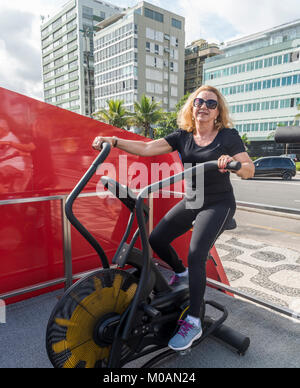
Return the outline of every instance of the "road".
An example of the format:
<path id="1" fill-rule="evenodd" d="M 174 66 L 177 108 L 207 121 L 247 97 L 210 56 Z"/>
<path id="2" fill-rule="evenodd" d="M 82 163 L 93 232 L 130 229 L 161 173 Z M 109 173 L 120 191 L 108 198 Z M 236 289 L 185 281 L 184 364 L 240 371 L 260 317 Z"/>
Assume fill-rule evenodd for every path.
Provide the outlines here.
<path id="1" fill-rule="evenodd" d="M 291 181 L 284 181 L 279 178 L 257 178 L 249 180 L 243 180 L 237 177 L 232 174 L 231 179 L 237 201 L 262 204 L 296 209 L 300 210 L 300 174 L 297 174 L 295 178 Z"/>
<path id="2" fill-rule="evenodd" d="M 262 211 L 261 213 L 255 209 L 246 209 L 238 207 L 235 216 L 237 222 L 238 228 L 231 232 L 238 238 L 250 238 L 254 240 L 270 244 L 278 247 L 295 249 L 300 253 L 300 216 L 296 217 L 280 213 L 275 213 L 275 212 L 268 214 Z"/>

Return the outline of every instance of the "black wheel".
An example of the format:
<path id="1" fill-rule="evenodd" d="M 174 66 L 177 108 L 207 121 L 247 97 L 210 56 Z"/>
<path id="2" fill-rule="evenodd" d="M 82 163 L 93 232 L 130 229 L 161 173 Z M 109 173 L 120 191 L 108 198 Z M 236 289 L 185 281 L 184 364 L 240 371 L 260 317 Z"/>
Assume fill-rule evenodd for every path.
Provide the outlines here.
<path id="1" fill-rule="evenodd" d="M 80 280 L 70 287 L 54 308 L 48 323 L 46 335 L 46 345 L 49 358 L 55 368 L 96 368 L 107 367 L 112 343 L 120 318 L 131 302 L 137 289 L 137 284 L 134 277 L 127 272 L 115 269 L 103 269 Z M 128 349 L 122 349 L 125 354 Z"/>
<path id="2" fill-rule="evenodd" d="M 282 179 L 287 181 L 292 179 L 292 175 L 288 172 L 285 172 L 282 177 Z"/>

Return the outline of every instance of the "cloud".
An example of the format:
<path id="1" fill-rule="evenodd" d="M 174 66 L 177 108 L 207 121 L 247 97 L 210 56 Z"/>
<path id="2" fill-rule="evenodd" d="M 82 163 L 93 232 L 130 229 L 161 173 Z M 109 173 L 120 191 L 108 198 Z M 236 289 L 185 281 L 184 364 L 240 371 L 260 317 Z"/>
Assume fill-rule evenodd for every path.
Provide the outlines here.
<path id="1" fill-rule="evenodd" d="M 37 99 L 43 100 L 42 70 L 41 61 L 41 48 L 40 33 L 41 15 L 52 15 L 63 5 L 68 2 L 65 0 L 14 0 L 5 4 L 1 4 L 0 15 L 0 86 Z"/>
<path id="2" fill-rule="evenodd" d="M 0 55 L 1 59 L 0 66 L 0 86 L 40 99 L 42 98 L 41 69 L 41 61 L 40 44 L 36 39 L 36 33 L 33 31 L 37 21 L 37 16 L 33 13 L 20 10 L 3 9 L 0 14 Z"/>
<path id="3" fill-rule="evenodd" d="M 209 2 L 198 2 L 194 0 L 178 0 L 177 9 L 186 17 L 186 42 L 189 43 L 193 40 L 203 38 L 212 41 L 216 41 L 220 42 L 233 39 L 239 36 L 243 36 L 262 31 L 300 18 L 300 13 L 299 0 L 216 0 Z"/>

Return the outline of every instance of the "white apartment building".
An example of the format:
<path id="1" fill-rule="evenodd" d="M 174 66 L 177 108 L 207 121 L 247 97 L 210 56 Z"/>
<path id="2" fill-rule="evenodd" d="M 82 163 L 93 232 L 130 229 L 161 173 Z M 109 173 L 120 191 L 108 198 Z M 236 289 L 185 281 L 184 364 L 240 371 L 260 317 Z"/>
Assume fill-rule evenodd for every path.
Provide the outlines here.
<path id="1" fill-rule="evenodd" d="M 90 116 L 94 109 L 94 71 L 93 42 L 94 26 L 102 20 L 122 11 L 123 9 L 105 2 L 96 0 L 72 0 L 67 3 L 53 16 L 47 19 L 44 18 L 41 28 L 42 56 L 44 96 L 44 101 L 80 114 Z"/>
<path id="2" fill-rule="evenodd" d="M 142 94 L 161 103 L 161 107 L 166 111 L 174 110 L 175 106 L 184 93 L 184 66 L 185 24 L 184 18 L 146 2 L 140 2 L 135 6 L 98 24 L 99 29 L 94 39 L 95 81 L 95 111 L 107 107 L 106 101 L 110 99 L 123 100 L 126 108 L 133 111 L 134 101 L 140 101 Z"/>
<path id="3" fill-rule="evenodd" d="M 241 134 L 246 133 L 249 140 L 271 152 L 277 149 L 271 137 L 278 124 L 292 125 L 297 112 L 297 107 L 300 103 L 300 19 L 292 22 L 258 33 L 228 42 L 221 48 L 224 54 L 207 59 L 204 65 L 204 83 L 218 88 L 226 98 L 236 127 Z"/>

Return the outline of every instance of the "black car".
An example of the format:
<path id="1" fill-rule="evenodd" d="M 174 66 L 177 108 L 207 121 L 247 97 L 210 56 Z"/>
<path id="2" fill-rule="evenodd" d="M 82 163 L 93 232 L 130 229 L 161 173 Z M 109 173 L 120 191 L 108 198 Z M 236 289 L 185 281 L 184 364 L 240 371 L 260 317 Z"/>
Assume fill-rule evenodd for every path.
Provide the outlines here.
<path id="1" fill-rule="evenodd" d="M 265 157 L 258 159 L 254 162 L 255 168 L 255 177 L 282 177 L 283 180 L 291 180 L 296 174 L 296 166 L 294 162 L 291 158 L 287 157 L 281 157 Z"/>

